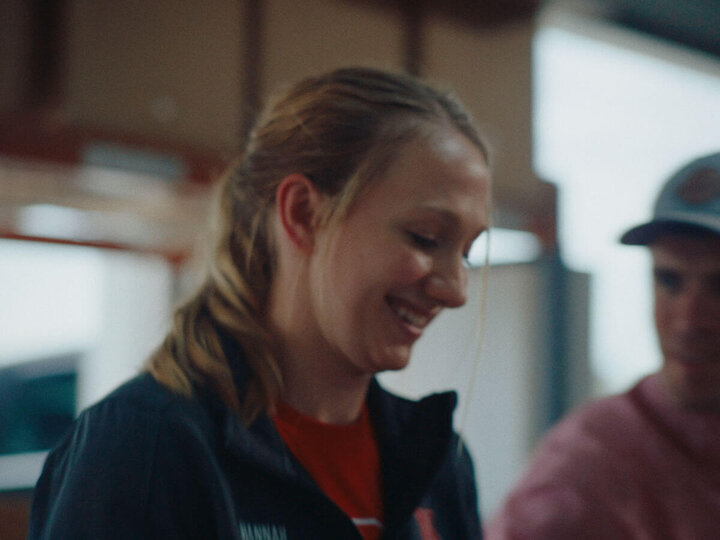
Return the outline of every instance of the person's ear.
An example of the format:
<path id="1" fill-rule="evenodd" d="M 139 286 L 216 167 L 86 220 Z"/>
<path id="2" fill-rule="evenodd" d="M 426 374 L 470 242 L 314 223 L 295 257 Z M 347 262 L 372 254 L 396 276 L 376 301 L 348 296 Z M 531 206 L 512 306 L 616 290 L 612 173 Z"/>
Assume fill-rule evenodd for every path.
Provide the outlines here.
<path id="1" fill-rule="evenodd" d="M 317 216 L 325 197 L 305 175 L 299 174 L 292 174 L 287 176 L 281 181 L 276 190 L 276 210 L 279 216 L 282 229 L 289 240 L 300 250 L 305 253 L 311 253 L 314 243 Z"/>

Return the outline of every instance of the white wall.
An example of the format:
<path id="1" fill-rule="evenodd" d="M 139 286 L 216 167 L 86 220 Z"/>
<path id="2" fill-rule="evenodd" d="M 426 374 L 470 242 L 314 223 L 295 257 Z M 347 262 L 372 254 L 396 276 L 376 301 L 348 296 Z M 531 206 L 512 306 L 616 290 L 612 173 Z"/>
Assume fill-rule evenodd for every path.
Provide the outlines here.
<path id="1" fill-rule="evenodd" d="M 96 345 L 87 352 L 83 359 L 78 374 L 78 411 L 101 398 L 124 381 L 137 374 L 148 355 L 160 342 L 166 333 L 171 316 L 173 275 L 170 267 L 165 260 L 159 257 L 123 252 L 104 251 L 103 256 L 103 277 L 99 329 Z"/>

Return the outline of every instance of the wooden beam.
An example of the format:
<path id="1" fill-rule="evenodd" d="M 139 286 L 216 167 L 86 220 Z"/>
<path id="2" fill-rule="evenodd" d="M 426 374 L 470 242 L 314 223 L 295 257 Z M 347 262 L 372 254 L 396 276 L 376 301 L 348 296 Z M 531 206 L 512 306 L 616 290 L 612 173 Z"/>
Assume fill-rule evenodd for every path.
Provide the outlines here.
<path id="1" fill-rule="evenodd" d="M 418 0 L 417 3 L 422 5 L 426 16 L 441 14 L 455 20 L 463 25 L 478 26 L 496 26 L 514 21 L 527 19 L 534 16 L 541 4 L 541 0 Z M 399 6 L 403 10 L 406 4 L 412 4 L 413 0 L 342 0 L 360 2 L 395 9 Z"/>
<path id="2" fill-rule="evenodd" d="M 405 35 L 404 38 L 404 68 L 406 72 L 412 75 L 419 76 L 423 73 L 424 55 L 423 26 L 425 7 L 425 0 L 401 0 L 401 9 L 403 14 Z"/>
<path id="3" fill-rule="evenodd" d="M 30 3 L 31 25 L 30 59 L 24 94 L 23 106 L 29 109 L 55 106 L 59 103 L 61 95 L 63 70 L 66 51 L 66 0 L 34 0 Z"/>
<path id="4" fill-rule="evenodd" d="M 264 23 L 264 0 L 244 0 L 244 19 L 241 25 L 242 29 L 241 50 L 242 63 L 241 70 L 242 89 L 241 104 L 240 135 L 239 140 L 244 144 L 262 105 L 262 97 L 261 78 L 263 61 L 262 54 L 262 43 Z"/>
<path id="5" fill-rule="evenodd" d="M 56 121 L 43 112 L 8 115 L 0 118 L 0 154 L 18 159 L 37 160 L 72 165 L 83 165 L 83 154 L 88 145 L 94 143 L 112 143 L 132 149 L 140 149 L 158 154 L 176 157 L 182 161 L 186 172 L 186 177 L 178 180 L 207 184 L 213 183 L 228 164 L 217 154 L 196 149 L 186 145 L 160 141 L 103 130 L 83 128 Z"/>

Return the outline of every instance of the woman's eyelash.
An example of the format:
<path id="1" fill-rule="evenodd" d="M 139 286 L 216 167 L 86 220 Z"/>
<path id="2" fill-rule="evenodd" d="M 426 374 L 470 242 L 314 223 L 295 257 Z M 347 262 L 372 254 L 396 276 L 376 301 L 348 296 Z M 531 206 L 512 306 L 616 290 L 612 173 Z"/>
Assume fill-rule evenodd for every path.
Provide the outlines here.
<path id="1" fill-rule="evenodd" d="M 438 244 L 438 240 L 432 237 L 426 236 L 418 233 L 408 232 L 409 236 L 415 245 L 421 248 L 427 249 L 436 247 Z"/>
<path id="2" fill-rule="evenodd" d="M 407 233 L 413 244 L 423 250 L 432 250 L 440 247 L 442 240 L 433 236 L 429 236 L 422 234 L 409 231 Z M 466 267 L 470 265 L 470 250 L 462 252 L 461 256 Z"/>

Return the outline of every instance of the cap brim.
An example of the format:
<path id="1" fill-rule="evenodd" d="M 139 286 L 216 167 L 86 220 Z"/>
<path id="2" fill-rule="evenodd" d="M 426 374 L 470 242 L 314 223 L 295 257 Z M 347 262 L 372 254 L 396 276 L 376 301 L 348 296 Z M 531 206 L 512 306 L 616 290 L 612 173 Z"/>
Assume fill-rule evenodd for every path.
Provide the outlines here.
<path id="1" fill-rule="evenodd" d="M 649 245 L 660 237 L 672 234 L 705 233 L 717 234 L 719 232 L 709 227 L 685 221 L 663 220 L 656 220 L 635 227 L 625 232 L 620 238 L 621 243 L 627 245 Z"/>

